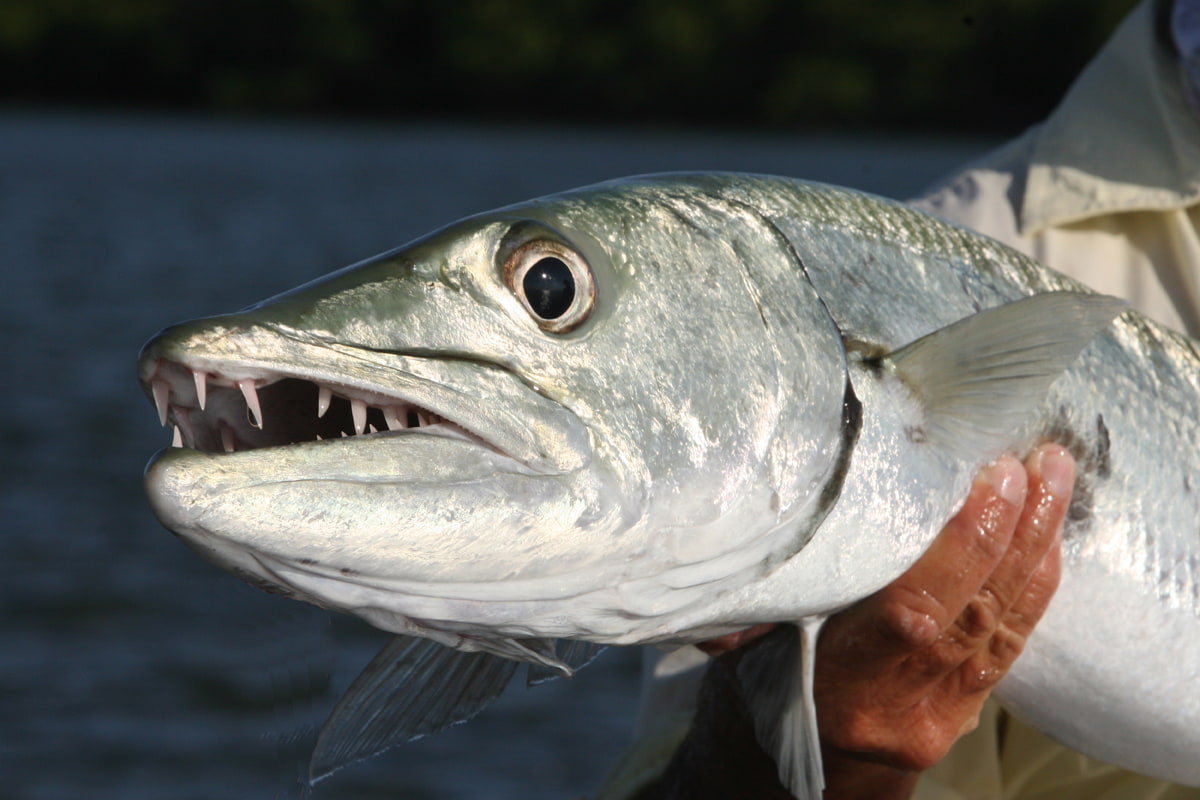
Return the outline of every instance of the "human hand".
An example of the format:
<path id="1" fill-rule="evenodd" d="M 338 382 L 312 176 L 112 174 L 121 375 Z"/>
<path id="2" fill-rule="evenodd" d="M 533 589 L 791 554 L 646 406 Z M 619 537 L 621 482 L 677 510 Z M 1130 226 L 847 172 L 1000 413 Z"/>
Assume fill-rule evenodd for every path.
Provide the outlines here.
<path id="1" fill-rule="evenodd" d="M 1008 456 L 981 470 L 962 509 L 946 526 L 924 556 L 900 578 L 872 596 L 828 620 L 820 636 L 814 683 L 827 787 L 824 798 L 908 798 L 921 772 L 941 760 L 956 740 L 975 727 L 983 702 L 1015 661 L 1058 586 L 1061 563 L 1059 537 L 1074 481 L 1074 459 L 1059 445 L 1044 445 L 1029 456 L 1024 466 Z"/>
<path id="2" fill-rule="evenodd" d="M 894 583 L 827 621 L 819 638 L 814 682 L 826 782 L 825 799 L 870 797 L 880 800 L 909 797 L 920 773 L 941 759 L 957 739 L 975 726 L 984 700 L 1014 662 L 1057 587 L 1060 571 L 1059 533 L 1068 508 L 1074 477 L 1074 459 L 1059 445 L 1044 445 L 1029 456 L 1024 466 L 1007 456 L 980 472 L 962 509 L 944 528 L 925 555 Z M 775 625 L 760 625 L 700 645 L 717 659 L 701 693 L 696 723 L 676 760 L 669 782 L 690 781 L 690 789 L 668 796 L 735 796 L 752 783 L 765 798 L 779 784 L 773 774 L 757 774 L 773 766 L 755 745 L 751 753 L 752 726 L 732 675 L 736 658 Z M 732 757 L 741 764 L 720 764 Z"/>

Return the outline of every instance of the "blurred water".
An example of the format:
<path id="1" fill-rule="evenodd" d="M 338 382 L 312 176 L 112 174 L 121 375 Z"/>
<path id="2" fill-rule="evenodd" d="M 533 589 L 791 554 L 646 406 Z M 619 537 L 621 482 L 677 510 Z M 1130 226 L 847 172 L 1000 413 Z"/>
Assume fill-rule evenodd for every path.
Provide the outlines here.
<path id="1" fill-rule="evenodd" d="M 299 798 L 297 780 L 320 722 L 339 693 L 385 639 L 361 624 L 252 590 L 199 560 L 156 524 L 140 493 L 141 466 L 168 439 L 134 381 L 133 361 L 141 342 L 167 323 L 235 308 L 404 241 L 468 213 L 618 175 L 678 169 L 735 169 L 809 177 L 903 197 L 985 148 L 986 143 L 450 126 L 342 127 L 0 112 L 0 326 L 8 384 L 0 395 L 0 620 L 0 796 L 15 798 Z M 342 771 L 316 787 L 314 798 L 568 798 L 593 792 L 629 735 L 635 703 L 637 653 L 613 651 L 574 678 L 527 690 L 520 685 L 475 721 Z"/>

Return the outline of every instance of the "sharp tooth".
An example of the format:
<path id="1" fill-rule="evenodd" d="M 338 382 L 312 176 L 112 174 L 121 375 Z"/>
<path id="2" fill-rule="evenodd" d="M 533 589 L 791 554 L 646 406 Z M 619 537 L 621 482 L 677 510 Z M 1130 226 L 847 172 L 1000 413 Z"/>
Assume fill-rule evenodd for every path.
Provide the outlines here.
<path id="1" fill-rule="evenodd" d="M 255 382 L 254 380 L 244 380 L 238 382 L 238 386 L 244 397 L 248 408 L 253 416 L 251 424 L 261 430 L 263 427 L 263 419 Z"/>
<path id="2" fill-rule="evenodd" d="M 318 418 L 322 418 L 328 410 L 332 399 L 332 390 L 324 386 L 320 386 L 318 396 L 318 409 L 317 414 Z"/>
<path id="3" fill-rule="evenodd" d="M 367 409 L 365 402 L 358 399 L 352 399 L 350 401 L 355 433 L 359 435 L 363 434 L 366 425 Z"/>
<path id="4" fill-rule="evenodd" d="M 207 384 L 207 374 L 200 371 L 193 370 L 193 375 L 199 409 L 204 410 L 206 406 Z"/>
<path id="5" fill-rule="evenodd" d="M 170 389 L 170 385 L 165 379 L 154 379 L 152 383 L 152 392 L 161 425 L 166 426 L 169 401 Z"/>
<path id="6" fill-rule="evenodd" d="M 418 427 L 428 426 L 430 423 L 429 414 L 423 410 L 419 409 L 416 411 Z"/>
<path id="7" fill-rule="evenodd" d="M 218 424 L 223 450 L 228 453 L 234 452 L 235 447 L 233 430 L 223 421 Z"/>
<path id="8" fill-rule="evenodd" d="M 374 434 L 379 432 L 377 428 L 376 428 L 374 424 L 367 425 L 367 433 Z"/>
<path id="9" fill-rule="evenodd" d="M 386 428 L 389 430 L 395 430 L 402 429 L 406 427 L 403 410 L 395 407 L 384 407 L 382 411 Z"/>
<path id="10" fill-rule="evenodd" d="M 195 441 L 194 430 L 191 424 L 189 410 L 185 408 L 175 407 L 173 409 L 175 418 L 178 424 L 177 428 L 182 429 L 184 441 L 186 442 L 188 447 L 195 447 Z"/>
<path id="11" fill-rule="evenodd" d="M 172 447 L 181 448 L 183 445 L 182 437 L 180 428 L 177 424 L 174 428 L 172 443 Z"/>

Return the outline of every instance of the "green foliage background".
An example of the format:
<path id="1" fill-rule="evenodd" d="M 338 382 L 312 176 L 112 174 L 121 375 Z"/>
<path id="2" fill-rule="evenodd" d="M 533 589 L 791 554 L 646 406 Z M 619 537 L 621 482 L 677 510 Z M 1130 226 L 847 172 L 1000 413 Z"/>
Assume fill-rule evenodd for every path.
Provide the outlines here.
<path id="1" fill-rule="evenodd" d="M 871 128 L 1012 133 L 1044 115 L 1129 9 L 1130 0 L 556 0 L 0 0 L 0 97 L 10 103 L 115 105 L 233 112 L 483 118 L 535 123 L 574 122 L 697 124 L 745 127 Z"/>

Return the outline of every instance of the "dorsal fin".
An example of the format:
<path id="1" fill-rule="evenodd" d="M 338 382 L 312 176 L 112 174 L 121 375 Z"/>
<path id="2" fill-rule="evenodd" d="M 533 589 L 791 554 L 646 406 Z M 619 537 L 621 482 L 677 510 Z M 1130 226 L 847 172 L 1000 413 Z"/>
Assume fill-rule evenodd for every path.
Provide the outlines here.
<path id="1" fill-rule="evenodd" d="M 1010 442 L 1013 432 L 1026 422 L 1044 399 L 1051 384 L 1128 304 L 1108 296 L 1076 292 L 1053 292 L 1033 296 L 975 314 L 921 338 L 883 358 L 881 362 L 903 380 L 920 399 L 926 413 L 925 440 L 970 460 L 996 458 Z"/>

